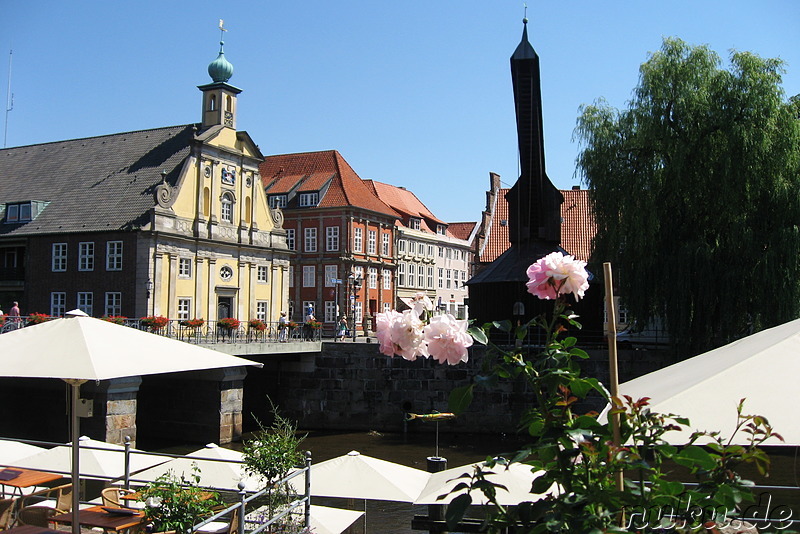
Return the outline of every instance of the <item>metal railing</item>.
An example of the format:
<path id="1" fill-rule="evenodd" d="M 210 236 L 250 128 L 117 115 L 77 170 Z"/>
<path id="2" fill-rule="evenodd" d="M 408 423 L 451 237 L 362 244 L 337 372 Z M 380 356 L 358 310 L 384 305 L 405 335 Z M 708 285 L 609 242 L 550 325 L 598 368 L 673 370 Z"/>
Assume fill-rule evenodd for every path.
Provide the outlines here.
<path id="1" fill-rule="evenodd" d="M 322 328 L 313 328 L 302 323 L 292 323 L 282 328 L 278 322 L 261 322 L 255 325 L 243 320 L 234 328 L 230 328 L 225 321 L 203 321 L 203 325 L 193 326 L 193 320 L 168 319 L 163 323 L 154 324 L 146 318 L 133 319 L 120 317 L 102 318 L 118 324 L 191 343 L 275 343 L 305 341 L 322 341 Z M 20 328 L 58 318 L 44 315 L 31 315 L 18 317 L 0 316 L 0 334 Z"/>

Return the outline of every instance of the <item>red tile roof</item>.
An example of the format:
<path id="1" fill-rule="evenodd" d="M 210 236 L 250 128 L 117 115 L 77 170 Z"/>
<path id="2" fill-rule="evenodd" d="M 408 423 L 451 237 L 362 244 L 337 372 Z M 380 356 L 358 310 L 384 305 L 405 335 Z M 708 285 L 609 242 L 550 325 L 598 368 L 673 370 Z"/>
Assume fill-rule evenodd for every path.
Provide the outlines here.
<path id="1" fill-rule="evenodd" d="M 364 180 L 365 184 L 371 189 L 374 194 L 400 214 L 403 218 L 404 222 L 407 222 L 409 217 L 419 218 L 422 220 L 421 229 L 435 234 L 435 229 L 430 226 L 437 224 L 447 224 L 435 216 L 430 211 L 418 198 L 414 193 L 402 187 L 399 187 L 372 180 Z"/>
<path id="2" fill-rule="evenodd" d="M 378 198 L 336 150 L 325 151 L 267 156 L 259 168 L 263 183 L 267 194 L 282 194 L 291 192 L 320 191 L 322 195 L 319 201 L 318 207 L 340 207 L 351 206 L 395 217 L 399 216 L 392 208 Z M 322 189 L 327 185 L 327 190 Z"/>
<path id="3" fill-rule="evenodd" d="M 475 226 L 479 223 L 475 222 L 456 222 L 448 224 L 448 233 L 457 239 L 468 240 L 472 234 Z"/>
<path id="4" fill-rule="evenodd" d="M 585 189 L 561 190 L 565 200 L 561 206 L 562 225 L 561 230 L 561 247 L 579 260 L 588 261 L 592 252 L 592 243 L 597 230 L 595 219 L 592 214 L 589 197 L 589 191 Z"/>
<path id="5" fill-rule="evenodd" d="M 592 215 L 589 201 L 588 190 L 584 189 L 578 189 L 560 190 L 564 197 L 564 201 L 561 206 L 561 216 L 563 220 L 561 227 L 561 247 L 577 259 L 585 261 L 589 260 L 592 250 L 592 242 L 596 233 L 596 224 Z M 497 201 L 491 223 L 491 228 L 486 230 L 486 242 L 480 256 L 480 263 L 488 263 L 493 261 L 510 247 L 508 220 L 508 204 L 505 196 L 509 189 L 499 189 Z"/>

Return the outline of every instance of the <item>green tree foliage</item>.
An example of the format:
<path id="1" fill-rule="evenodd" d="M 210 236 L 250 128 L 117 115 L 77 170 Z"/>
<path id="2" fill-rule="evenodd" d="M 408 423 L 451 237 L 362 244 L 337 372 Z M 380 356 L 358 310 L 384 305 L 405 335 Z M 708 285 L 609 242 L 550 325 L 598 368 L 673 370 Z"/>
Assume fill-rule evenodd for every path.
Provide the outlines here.
<path id="1" fill-rule="evenodd" d="M 575 133 L 583 145 L 577 166 L 589 188 L 598 225 L 594 260 L 613 262 L 624 303 L 640 326 L 657 316 L 664 320 L 680 356 L 689 356 L 800 316 L 800 101 L 797 97 L 787 100 L 781 87 L 783 64 L 779 59 L 764 59 L 747 52 L 731 52 L 729 69 L 722 68 L 720 57 L 705 46 L 691 46 L 678 39 L 665 39 L 661 48 L 641 66 L 639 83 L 626 110 L 615 110 L 602 101 L 582 108 Z"/>

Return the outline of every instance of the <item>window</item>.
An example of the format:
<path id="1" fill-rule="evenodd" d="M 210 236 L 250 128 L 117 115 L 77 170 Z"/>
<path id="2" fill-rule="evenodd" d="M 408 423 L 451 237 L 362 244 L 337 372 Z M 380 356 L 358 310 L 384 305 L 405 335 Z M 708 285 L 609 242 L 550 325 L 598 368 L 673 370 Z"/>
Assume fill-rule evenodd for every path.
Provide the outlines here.
<path id="1" fill-rule="evenodd" d="M 438 254 L 440 258 L 443 258 L 444 256 L 444 247 L 438 247 Z"/>
<path id="2" fill-rule="evenodd" d="M 417 287 L 422 288 L 426 287 L 425 286 L 425 268 L 423 265 L 419 265 L 418 270 L 418 276 Z"/>
<path id="3" fill-rule="evenodd" d="M 412 263 L 409 263 L 408 266 L 408 284 L 407 284 L 409 287 L 413 287 L 415 283 L 416 271 L 416 265 Z"/>
<path id="4" fill-rule="evenodd" d="M 6 222 L 9 223 L 26 222 L 32 220 L 32 203 L 30 202 L 6 204 Z M 36 212 L 39 213 L 43 207 L 40 202 L 35 202 L 37 206 Z"/>
<path id="5" fill-rule="evenodd" d="M 315 265 L 309 266 L 303 266 L 303 287 L 315 287 Z"/>
<path id="6" fill-rule="evenodd" d="M 427 244 L 427 257 L 432 258 L 434 257 L 434 246 L 429 244 L 428 246 Z"/>
<path id="7" fill-rule="evenodd" d="M 382 272 L 382 285 L 383 289 L 388 290 L 392 289 L 391 288 L 391 271 L 388 269 L 383 269 Z"/>
<path id="8" fill-rule="evenodd" d="M 293 286 L 294 288 L 294 266 L 290 265 L 288 268 L 288 287 L 292 288 Z"/>
<path id="9" fill-rule="evenodd" d="M 368 270 L 368 287 L 371 289 L 377 289 L 377 268 L 371 266 Z"/>
<path id="10" fill-rule="evenodd" d="M 368 254 L 376 254 L 376 231 L 372 230 L 368 230 Z"/>
<path id="11" fill-rule="evenodd" d="M 269 266 L 263 265 L 259 265 L 257 268 L 257 283 L 268 283 L 269 279 Z"/>
<path id="12" fill-rule="evenodd" d="M 385 302 L 383 304 L 383 311 L 384 313 L 388 313 L 391 309 L 391 303 Z"/>
<path id="13" fill-rule="evenodd" d="M 417 242 L 413 241 L 409 241 L 409 253 L 412 255 L 416 255 L 417 251 Z"/>
<path id="14" fill-rule="evenodd" d="M 386 232 L 382 234 L 382 254 L 387 257 L 390 253 L 390 234 Z"/>
<path id="15" fill-rule="evenodd" d="M 93 293 L 89 292 L 78 292 L 77 297 L 77 308 L 85 313 L 90 316 L 93 315 Z"/>
<path id="16" fill-rule="evenodd" d="M 256 301 L 256 319 L 263 321 L 268 321 L 268 316 L 267 318 L 268 310 L 268 306 L 269 302 L 264 300 Z"/>
<path id="17" fill-rule="evenodd" d="M 448 269 L 446 271 L 446 288 L 449 289 L 451 288 L 451 271 L 452 270 Z"/>
<path id="18" fill-rule="evenodd" d="M 64 272 L 67 268 L 67 243 L 54 243 L 52 246 L 52 272 Z"/>
<path id="19" fill-rule="evenodd" d="M 326 251 L 330 252 L 334 252 L 339 250 L 339 226 L 333 226 L 331 227 L 326 227 Z"/>
<path id="20" fill-rule="evenodd" d="M 442 268 L 438 268 L 438 286 L 441 290 L 443 287 L 444 269 Z"/>
<path id="21" fill-rule="evenodd" d="M 312 313 L 316 319 L 316 314 L 315 305 L 314 301 L 304 301 L 303 303 L 302 314 L 302 321 L 305 322 L 305 318 L 308 313 L 309 307 L 312 311 Z"/>
<path id="22" fill-rule="evenodd" d="M 337 319 L 336 315 L 336 303 L 333 301 L 324 301 L 324 322 L 331 323 L 335 323 Z"/>
<path id="23" fill-rule="evenodd" d="M 299 196 L 299 207 L 312 207 L 318 205 L 318 192 L 311 193 L 301 193 Z"/>
<path id="24" fill-rule="evenodd" d="M 427 269 L 427 288 L 432 289 L 434 289 L 434 268 L 430 266 Z"/>
<path id="25" fill-rule="evenodd" d="M 283 194 L 284 195 L 271 195 L 269 198 L 269 204 L 272 209 L 281 208 L 285 208 L 287 203 L 287 195 Z"/>
<path id="26" fill-rule="evenodd" d="M 363 318 L 362 313 L 363 315 L 363 302 L 359 301 L 355 303 L 355 324 L 359 324 L 362 322 Z"/>
<path id="27" fill-rule="evenodd" d="M 325 287 L 333 287 L 336 285 L 333 280 L 337 279 L 338 269 L 338 265 L 325 265 Z"/>
<path id="28" fill-rule="evenodd" d="M 404 286 L 405 284 L 405 264 L 403 263 L 399 263 L 397 267 L 397 282 L 398 286 Z"/>
<path id="29" fill-rule="evenodd" d="M 178 263 L 178 276 L 181 278 L 191 278 L 192 274 L 192 260 L 189 258 L 179 258 Z"/>
<path id="30" fill-rule="evenodd" d="M 107 241 L 106 260 L 106 271 L 122 271 L 123 247 L 123 241 Z"/>
<path id="31" fill-rule="evenodd" d="M 225 222 L 232 223 L 233 221 L 233 194 L 227 192 L 222 195 L 221 202 L 221 220 Z"/>
<path id="32" fill-rule="evenodd" d="M 177 302 L 178 302 L 177 311 L 177 319 L 181 320 L 185 320 L 192 319 L 191 314 L 191 298 L 179 298 Z"/>
<path id="33" fill-rule="evenodd" d="M 406 240 L 402 239 L 401 238 L 398 242 L 398 252 L 401 253 L 405 253 L 406 247 Z"/>
<path id="34" fill-rule="evenodd" d="M 122 315 L 122 304 L 121 306 L 122 292 L 105 292 L 105 308 L 104 315 L 109 316 L 118 316 Z"/>
<path id="35" fill-rule="evenodd" d="M 66 310 L 66 292 L 52 292 L 51 295 L 50 312 L 50 316 L 57 317 L 63 316 Z"/>
<path id="36" fill-rule="evenodd" d="M 286 229 L 287 235 L 287 246 L 289 250 L 296 250 L 295 231 L 295 229 Z"/>
<path id="37" fill-rule="evenodd" d="M 317 252 L 317 228 L 304 228 L 304 250 L 307 252 Z"/>
<path id="38" fill-rule="evenodd" d="M 436 229 L 436 233 L 440 235 L 445 235 L 445 226 L 440 224 L 438 224 Z"/>
<path id="39" fill-rule="evenodd" d="M 409 222 L 410 223 L 410 227 L 415 230 L 420 230 L 421 224 L 421 220 L 418 218 L 411 218 Z"/>
<path id="40" fill-rule="evenodd" d="M 362 228 L 354 228 L 354 232 L 353 247 L 354 252 L 362 252 L 363 243 Z"/>
<path id="41" fill-rule="evenodd" d="M 94 268 L 94 242 L 81 242 L 79 245 L 79 252 L 78 271 L 92 271 Z"/>

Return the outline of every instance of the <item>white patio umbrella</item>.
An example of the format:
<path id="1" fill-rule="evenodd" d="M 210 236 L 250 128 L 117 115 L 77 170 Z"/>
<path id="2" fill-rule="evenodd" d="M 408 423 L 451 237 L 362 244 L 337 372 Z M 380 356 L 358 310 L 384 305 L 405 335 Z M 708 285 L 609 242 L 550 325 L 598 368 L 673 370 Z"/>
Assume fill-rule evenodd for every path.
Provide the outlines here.
<path id="1" fill-rule="evenodd" d="M 52 378 L 61 379 L 71 385 L 72 481 L 74 489 L 79 487 L 79 421 L 77 414 L 80 385 L 89 380 L 98 381 L 133 376 L 230 367 L 261 364 L 201 347 L 90 317 L 78 310 L 74 310 L 65 317 L 20 329 L 0 335 L 0 377 Z M 78 510 L 78 491 L 73 491 L 73 510 Z M 72 534 L 80 534 L 79 521 L 72 523 Z"/>
<path id="2" fill-rule="evenodd" d="M 5 439 L 0 439 L 0 465 L 10 465 L 17 460 L 46 450 L 45 448 L 24 443 Z"/>
<path id="3" fill-rule="evenodd" d="M 720 431 L 722 436 L 729 438 L 733 434 L 736 423 L 736 408 L 741 398 L 746 398 L 743 413 L 765 416 L 776 431 L 783 436 L 786 445 L 800 445 L 800 430 L 796 408 L 800 399 L 797 394 L 797 378 L 800 374 L 800 319 L 757 333 L 713 350 L 621 384 L 619 390 L 621 395 L 630 395 L 634 400 L 650 396 L 650 408 L 655 412 L 676 414 L 689 419 L 691 426 L 683 430 L 666 432 L 664 439 L 673 444 L 685 444 L 694 430 Z M 733 441 L 740 444 L 746 441 L 747 435 L 740 433 Z M 764 443 L 768 445 L 782 445 L 779 440 L 773 438 Z"/>
<path id="4" fill-rule="evenodd" d="M 553 488 L 544 494 L 537 494 L 531 493 L 532 486 L 534 479 L 544 473 L 540 471 L 534 473 L 529 465 L 518 463 L 512 463 L 507 467 L 498 464 L 490 469 L 482 464 L 482 470 L 492 472 L 486 475 L 486 479 L 494 483 L 503 485 L 507 489 L 496 489 L 497 502 L 503 505 L 517 505 L 523 502 L 529 502 L 538 500 L 554 489 Z M 451 494 L 452 489 L 459 483 L 471 481 L 468 477 L 474 473 L 476 464 L 468 464 L 431 474 L 429 481 L 413 504 L 449 504 L 455 497 L 467 493 L 471 496 L 473 505 L 483 505 L 488 504 L 488 500 L 480 490 L 470 490 L 463 489 Z M 446 495 L 442 500 L 438 497 L 442 495 Z"/>
<path id="5" fill-rule="evenodd" d="M 310 512 L 310 523 L 311 531 L 317 534 L 340 534 L 349 527 L 364 514 L 364 512 L 316 505 L 311 505 Z"/>
<path id="6" fill-rule="evenodd" d="M 125 473 L 125 447 L 119 445 L 91 439 L 85 436 L 79 438 L 80 454 L 79 461 L 81 476 L 88 478 L 110 479 L 116 477 L 123 477 Z M 65 445 L 43 450 L 30 456 L 18 460 L 15 465 L 19 467 L 55 472 L 70 473 L 72 451 L 71 442 Z M 158 455 L 150 455 L 136 454 L 140 449 L 131 448 L 129 471 L 133 473 L 169 461 L 170 457 Z"/>
<path id="7" fill-rule="evenodd" d="M 170 471 L 177 476 L 183 476 L 188 478 L 193 475 L 193 465 L 197 465 L 200 471 L 199 486 L 221 490 L 238 491 L 238 483 L 243 482 L 245 491 L 254 492 L 261 489 L 260 478 L 248 476 L 244 470 L 243 454 L 237 451 L 221 447 L 215 444 L 210 444 L 205 447 L 187 454 L 185 458 L 176 458 L 138 473 L 132 477 L 134 481 L 154 481 L 160 476 Z"/>
<path id="8" fill-rule="evenodd" d="M 425 486 L 430 474 L 424 471 L 364 455 L 352 450 L 349 454 L 311 465 L 311 495 L 317 496 L 404 502 L 413 502 Z M 290 482 L 296 491 L 302 493 L 302 477 L 297 477 Z"/>

